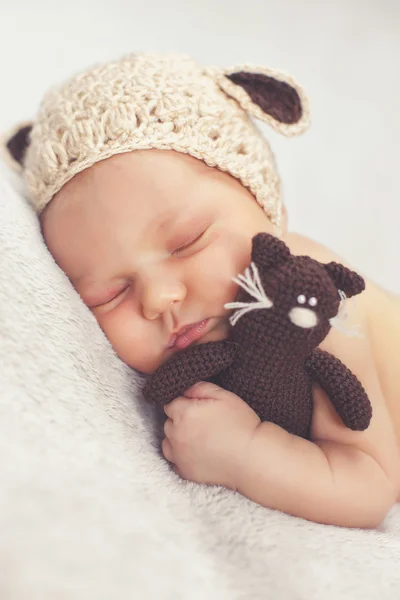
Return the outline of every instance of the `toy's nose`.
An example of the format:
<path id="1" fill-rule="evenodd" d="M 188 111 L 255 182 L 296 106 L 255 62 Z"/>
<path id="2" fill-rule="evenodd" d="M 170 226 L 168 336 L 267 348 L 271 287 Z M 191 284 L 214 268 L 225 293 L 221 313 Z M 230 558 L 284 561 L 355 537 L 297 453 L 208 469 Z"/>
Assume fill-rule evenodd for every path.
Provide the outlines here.
<path id="1" fill-rule="evenodd" d="M 296 307 L 291 309 L 289 313 L 289 318 L 293 324 L 304 329 L 309 328 L 315 327 L 318 323 L 318 318 L 315 312 L 310 309 L 300 307 Z"/>

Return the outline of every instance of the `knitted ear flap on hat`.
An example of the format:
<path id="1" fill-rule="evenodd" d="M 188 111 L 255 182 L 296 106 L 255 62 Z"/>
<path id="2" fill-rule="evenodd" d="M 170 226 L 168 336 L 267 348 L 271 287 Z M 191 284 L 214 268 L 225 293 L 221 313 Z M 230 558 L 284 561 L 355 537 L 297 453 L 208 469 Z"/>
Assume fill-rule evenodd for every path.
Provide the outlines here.
<path id="1" fill-rule="evenodd" d="M 20 172 L 23 168 L 23 164 L 25 155 L 30 143 L 30 133 L 32 129 L 32 122 L 25 122 L 17 125 L 2 138 L 1 143 L 1 149 L 7 163 L 16 171 Z"/>
<path id="2" fill-rule="evenodd" d="M 267 123 L 274 129 L 280 133 L 289 136 L 299 135 L 308 127 L 310 119 L 310 111 L 308 99 L 300 85 L 290 76 L 278 71 L 261 67 L 253 67 L 245 65 L 231 69 L 215 70 L 213 75 L 221 89 L 229 96 L 233 98 L 251 115 Z"/>

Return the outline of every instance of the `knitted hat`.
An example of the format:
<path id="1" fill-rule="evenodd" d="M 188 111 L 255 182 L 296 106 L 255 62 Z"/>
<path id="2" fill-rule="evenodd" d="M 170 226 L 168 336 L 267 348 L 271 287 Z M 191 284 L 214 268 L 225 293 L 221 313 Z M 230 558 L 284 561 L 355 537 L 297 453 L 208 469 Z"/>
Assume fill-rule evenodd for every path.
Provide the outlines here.
<path id="1" fill-rule="evenodd" d="M 252 122 L 251 116 L 266 122 L 277 131 L 286 135 L 298 135 L 309 125 L 309 105 L 303 90 L 291 77 L 270 69 L 245 66 L 228 69 L 201 66 L 185 55 L 160 55 L 142 53 L 127 55 L 119 60 L 96 66 L 71 78 L 62 86 L 51 89 L 44 98 L 35 121 L 22 123 L 5 137 L 4 148 L 13 166 L 22 171 L 29 199 L 39 215 L 53 197 L 73 176 L 96 163 L 117 154 L 142 149 L 170 149 L 190 155 L 231 174 L 250 190 L 275 225 L 279 227 L 281 218 L 280 184 L 272 153 L 267 142 Z"/>

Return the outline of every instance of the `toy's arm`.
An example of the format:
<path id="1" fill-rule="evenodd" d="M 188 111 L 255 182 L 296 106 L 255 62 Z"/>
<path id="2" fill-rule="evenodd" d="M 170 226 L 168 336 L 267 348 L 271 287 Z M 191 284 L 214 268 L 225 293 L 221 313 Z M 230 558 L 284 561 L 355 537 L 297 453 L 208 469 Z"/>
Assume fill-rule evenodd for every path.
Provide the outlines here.
<path id="1" fill-rule="evenodd" d="M 356 431 L 362 431 L 368 428 L 372 415 L 372 409 L 370 401 L 362 385 L 356 376 L 337 358 L 328 352 L 321 350 L 315 350 L 307 359 L 305 365 L 307 371 L 311 378 L 323 388 L 346 427 Z"/>
<path id="2" fill-rule="evenodd" d="M 190 347 L 183 352 L 175 354 L 172 358 L 158 368 L 145 384 L 143 394 L 146 400 L 163 405 L 169 403 L 175 398 L 182 395 L 186 390 L 199 381 L 207 380 L 229 366 L 233 362 L 237 349 L 237 344 L 225 341 L 211 342 Z"/>

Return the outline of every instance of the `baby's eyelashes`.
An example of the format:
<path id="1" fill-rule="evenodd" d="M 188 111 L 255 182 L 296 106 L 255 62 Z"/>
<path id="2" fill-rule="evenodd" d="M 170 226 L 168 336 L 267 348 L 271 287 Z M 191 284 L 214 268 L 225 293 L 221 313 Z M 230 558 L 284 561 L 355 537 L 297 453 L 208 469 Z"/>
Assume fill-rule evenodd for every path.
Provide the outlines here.
<path id="1" fill-rule="evenodd" d="M 98 308 L 102 306 L 108 306 L 117 300 L 120 300 L 123 295 L 129 290 L 131 284 L 125 284 L 124 286 L 117 288 L 113 288 L 106 290 L 102 292 L 91 295 L 90 293 L 82 295 L 81 296 L 84 301 L 90 309 Z"/>
<path id="2" fill-rule="evenodd" d="M 179 255 L 183 253 L 187 250 L 189 250 L 197 244 L 203 237 L 206 231 L 202 231 L 199 235 L 192 236 L 189 240 L 184 242 L 176 249 L 172 251 L 172 255 Z"/>
<path id="3" fill-rule="evenodd" d="M 124 294 L 130 287 L 131 286 L 127 285 L 120 290 L 112 297 L 105 302 L 102 303 L 104 304 L 108 304 L 112 302 Z"/>

